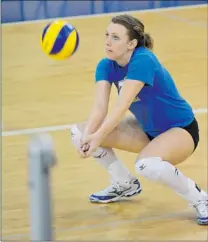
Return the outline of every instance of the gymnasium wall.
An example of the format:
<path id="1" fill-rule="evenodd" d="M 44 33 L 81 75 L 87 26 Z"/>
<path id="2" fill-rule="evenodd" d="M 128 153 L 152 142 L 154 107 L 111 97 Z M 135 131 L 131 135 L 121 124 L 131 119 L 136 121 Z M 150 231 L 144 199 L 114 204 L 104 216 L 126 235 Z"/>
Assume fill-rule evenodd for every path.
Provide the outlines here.
<path id="1" fill-rule="evenodd" d="M 158 8 L 177 6 L 193 5 L 207 3 L 207 0 L 189 1 L 188 0 L 184 1 L 175 0 L 173 1 L 153 1 L 155 0 L 147 1 L 140 1 L 136 0 L 134 1 L 116 0 L 106 1 L 108 0 L 98 1 L 89 0 L 81 1 L 71 1 L 67 0 L 53 1 L 30 1 L 18 0 L 14 1 L 6 0 L 1 0 L 2 23 L 24 21 L 42 19 L 59 17 L 63 17 L 83 15 L 90 15 L 95 14 L 115 12 L 133 10 L 138 10 Z"/>

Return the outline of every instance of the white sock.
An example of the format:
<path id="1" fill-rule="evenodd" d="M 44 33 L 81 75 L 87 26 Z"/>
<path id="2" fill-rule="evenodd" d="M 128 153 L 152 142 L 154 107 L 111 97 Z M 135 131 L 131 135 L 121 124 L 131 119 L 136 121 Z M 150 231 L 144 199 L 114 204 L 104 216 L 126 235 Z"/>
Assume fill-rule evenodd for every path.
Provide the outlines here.
<path id="1" fill-rule="evenodd" d="M 118 160 L 112 148 L 107 148 L 99 147 L 92 155 L 93 158 L 98 162 L 108 171 L 111 176 L 112 180 L 121 184 L 122 184 L 131 180 L 132 176 L 129 171 L 120 160 Z"/>
<path id="2" fill-rule="evenodd" d="M 194 181 L 184 175 L 180 170 L 175 167 L 170 163 L 166 161 L 162 161 L 164 168 L 163 174 L 162 176 L 165 183 L 167 183 L 167 185 L 173 189 L 181 196 L 189 202 L 191 203 L 195 203 L 202 199 L 203 193 L 204 193 L 198 186 Z"/>

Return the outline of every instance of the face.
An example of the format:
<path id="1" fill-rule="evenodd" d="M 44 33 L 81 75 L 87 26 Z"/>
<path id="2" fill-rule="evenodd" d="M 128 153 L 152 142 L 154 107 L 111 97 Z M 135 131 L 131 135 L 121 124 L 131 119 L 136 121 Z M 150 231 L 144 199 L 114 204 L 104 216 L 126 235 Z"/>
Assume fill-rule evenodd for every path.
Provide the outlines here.
<path id="1" fill-rule="evenodd" d="M 122 58 L 128 52 L 133 48 L 132 43 L 132 41 L 130 41 L 128 36 L 127 33 L 127 29 L 122 25 L 118 24 L 110 23 L 106 31 L 106 35 L 105 48 L 107 55 L 108 58 L 116 61 Z"/>

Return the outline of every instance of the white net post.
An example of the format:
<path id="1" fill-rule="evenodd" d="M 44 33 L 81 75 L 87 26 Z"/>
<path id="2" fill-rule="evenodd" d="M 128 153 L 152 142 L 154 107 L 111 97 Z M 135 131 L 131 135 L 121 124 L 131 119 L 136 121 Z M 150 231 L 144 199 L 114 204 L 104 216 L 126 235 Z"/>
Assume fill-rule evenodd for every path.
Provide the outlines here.
<path id="1" fill-rule="evenodd" d="M 31 227 L 30 239 L 33 241 L 53 241 L 54 239 L 52 222 L 53 218 L 52 200 L 51 193 L 51 168 L 55 165 L 56 161 L 56 156 L 53 144 L 52 138 L 47 134 L 38 134 L 38 135 L 33 136 L 29 144 L 28 151 L 29 165 L 28 169 L 29 183 L 30 209 L 30 229 Z"/>

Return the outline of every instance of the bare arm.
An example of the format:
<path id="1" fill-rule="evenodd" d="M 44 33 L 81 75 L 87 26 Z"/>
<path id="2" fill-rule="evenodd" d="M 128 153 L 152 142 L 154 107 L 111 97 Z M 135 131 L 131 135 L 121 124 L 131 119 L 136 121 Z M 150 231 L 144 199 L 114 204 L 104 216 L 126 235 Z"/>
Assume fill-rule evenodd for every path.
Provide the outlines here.
<path id="1" fill-rule="evenodd" d="M 107 115 L 106 119 L 104 121 L 99 129 L 96 133 L 99 133 L 99 138 L 100 136 L 102 140 L 103 139 L 118 125 L 120 121 L 124 116 L 126 112 L 129 108 L 131 104 L 136 96 L 140 91 L 144 85 L 144 83 L 139 81 L 133 80 L 125 80 L 123 86 L 116 102 L 111 113 Z"/>
<path id="2" fill-rule="evenodd" d="M 94 102 L 91 113 L 88 120 L 84 131 L 84 135 L 91 134 L 95 132 L 101 124 L 105 118 L 107 114 L 108 110 L 109 99 L 111 90 L 111 84 L 107 81 L 103 80 L 96 83 L 95 93 Z"/>

